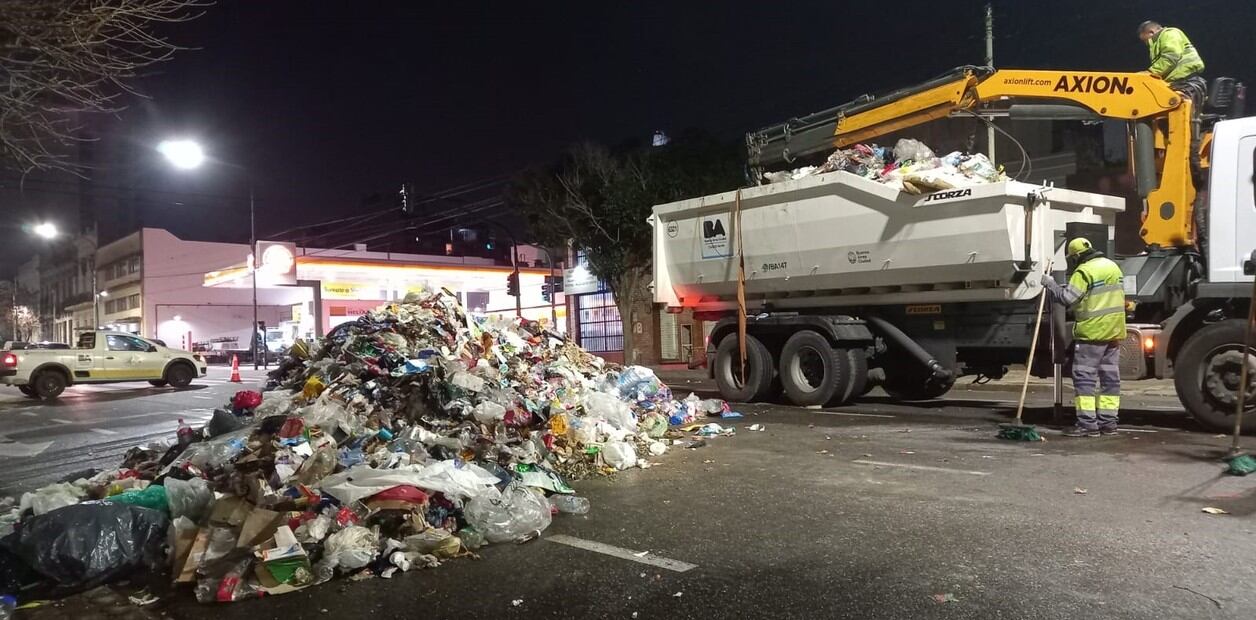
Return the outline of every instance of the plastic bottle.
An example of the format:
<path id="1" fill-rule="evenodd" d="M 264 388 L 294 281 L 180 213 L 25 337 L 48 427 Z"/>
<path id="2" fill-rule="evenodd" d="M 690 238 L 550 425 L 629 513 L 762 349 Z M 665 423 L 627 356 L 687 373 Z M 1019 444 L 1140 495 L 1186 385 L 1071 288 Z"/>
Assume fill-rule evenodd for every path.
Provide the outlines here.
<path id="1" fill-rule="evenodd" d="M 17 601 L 16 598 L 10 595 L 0 596 L 0 620 L 11 620 L 16 614 Z"/>
<path id="2" fill-rule="evenodd" d="M 472 528 L 465 527 L 458 531 L 457 535 L 468 550 L 474 550 L 483 547 L 487 542 L 483 534 Z"/>
<path id="3" fill-rule="evenodd" d="M 308 460 L 304 462 L 296 474 L 297 480 L 303 484 L 311 485 L 321 480 L 334 471 L 338 463 L 338 454 L 336 450 L 328 446 L 322 446 Z"/>
<path id="4" fill-rule="evenodd" d="M 178 419 L 177 441 L 181 447 L 185 448 L 192 443 L 194 430 L 181 418 Z"/>
<path id="5" fill-rule="evenodd" d="M 549 497 L 550 504 L 556 508 L 561 512 L 571 514 L 587 514 L 590 509 L 590 503 L 588 499 L 583 497 L 568 495 L 557 494 Z"/>

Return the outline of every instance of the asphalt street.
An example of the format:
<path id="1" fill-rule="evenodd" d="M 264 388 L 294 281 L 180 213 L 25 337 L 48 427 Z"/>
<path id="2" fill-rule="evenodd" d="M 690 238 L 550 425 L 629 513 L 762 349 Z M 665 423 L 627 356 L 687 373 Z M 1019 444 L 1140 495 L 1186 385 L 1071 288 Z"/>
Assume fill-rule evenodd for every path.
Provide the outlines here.
<path id="1" fill-rule="evenodd" d="M 288 595 L 224 605 L 199 605 L 184 591 L 148 609 L 154 614 L 189 619 L 487 617 L 624 618 L 1250 618 L 1256 615 L 1254 520 L 1256 516 L 1256 478 L 1224 477 L 1219 459 L 1229 440 L 1198 429 L 1169 397 L 1130 395 L 1119 437 L 1069 439 L 1047 425 L 1045 443 L 1016 443 L 994 439 L 997 423 L 1009 420 L 1018 394 L 1007 389 L 956 389 L 944 400 L 908 405 L 873 395 L 857 405 L 816 411 L 776 405 L 738 406 L 737 436 L 715 438 L 699 449 L 675 448 L 645 469 L 572 484 L 594 505 L 588 516 L 558 515 L 540 540 L 521 545 L 495 545 L 482 550 L 479 560 L 463 559 L 385 579 L 341 580 Z M 124 437 L 98 436 L 88 428 L 107 428 L 140 436 L 172 428 L 177 413 L 223 401 L 237 386 L 218 384 L 178 393 L 146 390 L 111 400 L 107 390 L 83 397 L 103 402 L 52 406 L 29 425 L 52 430 L 47 421 L 74 411 L 85 420 L 105 417 L 95 407 L 111 407 L 121 417 L 136 400 L 168 416 L 83 424 L 73 445 L 59 435 L 47 454 L 82 452 L 93 441 L 112 446 Z M 1050 394 L 1032 394 L 1029 421 L 1051 423 Z M 673 383 L 677 393 L 708 385 Z M 45 441 L 55 436 L 34 433 L 21 441 Z M 1220 508 L 1228 514 L 1205 514 L 1204 507 Z"/>
<path id="2" fill-rule="evenodd" d="M 258 389 L 264 381 L 265 370 L 241 369 L 243 384 L 229 383 L 230 369 L 211 366 L 206 377 L 196 379 L 190 387 L 183 390 L 153 387 L 144 382 L 72 386 L 57 400 L 46 402 L 28 399 L 15 388 L 0 387 L 0 493 L 7 494 L 23 491 L 96 467 L 113 467 L 128 449 L 154 441 L 173 439 L 180 418 L 197 428 L 211 417 L 213 408 L 224 405 L 237 390 L 249 388 Z"/>

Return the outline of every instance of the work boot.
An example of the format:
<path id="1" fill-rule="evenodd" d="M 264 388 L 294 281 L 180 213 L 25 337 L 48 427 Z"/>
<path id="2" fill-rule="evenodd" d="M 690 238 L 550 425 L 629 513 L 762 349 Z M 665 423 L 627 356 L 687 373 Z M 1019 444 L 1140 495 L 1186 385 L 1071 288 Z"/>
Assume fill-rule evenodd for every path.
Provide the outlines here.
<path id="1" fill-rule="evenodd" d="M 1119 431 L 1117 427 L 1113 426 L 1114 427 L 1108 427 L 1100 428 L 1099 431 L 1100 434 L 1106 436 L 1118 435 Z"/>
<path id="2" fill-rule="evenodd" d="M 1063 431 L 1063 435 L 1071 437 L 1099 437 L 1101 433 L 1098 429 L 1090 429 L 1078 426 L 1074 426 Z"/>

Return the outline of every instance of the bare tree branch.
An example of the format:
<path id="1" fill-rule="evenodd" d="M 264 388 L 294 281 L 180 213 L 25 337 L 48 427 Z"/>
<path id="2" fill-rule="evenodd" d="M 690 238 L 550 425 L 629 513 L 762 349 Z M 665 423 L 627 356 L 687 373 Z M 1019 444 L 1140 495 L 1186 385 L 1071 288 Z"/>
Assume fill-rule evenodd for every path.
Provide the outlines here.
<path id="1" fill-rule="evenodd" d="M 131 83 L 141 70 L 170 59 L 181 48 L 155 33 L 162 25 L 186 22 L 201 16 L 212 0 L 0 0 L 0 158 L 2 165 L 26 173 L 36 170 L 61 170 L 82 174 L 83 168 L 68 157 L 68 147 L 87 139 L 80 135 L 85 116 L 96 114 L 115 114 L 124 108 L 119 99 L 124 95 L 141 96 Z"/>

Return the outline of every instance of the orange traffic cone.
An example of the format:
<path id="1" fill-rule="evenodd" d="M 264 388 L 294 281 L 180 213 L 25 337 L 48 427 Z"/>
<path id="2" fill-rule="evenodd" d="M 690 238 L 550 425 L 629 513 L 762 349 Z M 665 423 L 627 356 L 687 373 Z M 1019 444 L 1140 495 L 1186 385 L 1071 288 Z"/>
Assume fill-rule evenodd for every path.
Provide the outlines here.
<path id="1" fill-rule="evenodd" d="M 232 373 L 229 380 L 230 382 L 243 383 L 240 375 L 239 368 L 238 357 L 235 355 L 233 355 L 232 360 Z"/>

